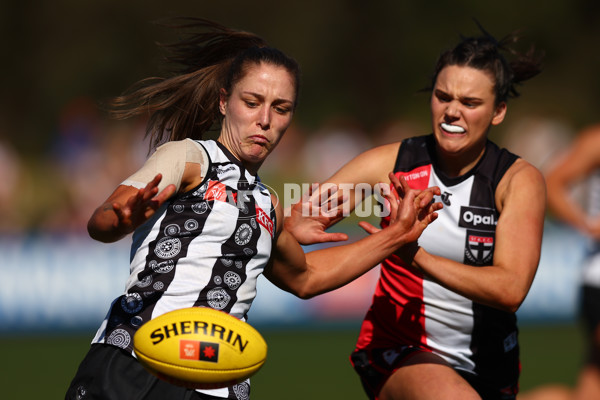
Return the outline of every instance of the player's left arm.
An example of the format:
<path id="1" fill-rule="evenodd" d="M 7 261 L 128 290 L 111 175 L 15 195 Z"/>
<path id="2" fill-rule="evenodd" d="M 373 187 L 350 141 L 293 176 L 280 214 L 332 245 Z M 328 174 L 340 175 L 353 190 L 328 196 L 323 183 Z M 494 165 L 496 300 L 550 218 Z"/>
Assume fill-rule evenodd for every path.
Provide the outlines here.
<path id="1" fill-rule="evenodd" d="M 492 266 L 475 267 L 463 264 L 428 253 L 423 248 L 419 248 L 413 260 L 413 265 L 442 285 L 474 301 L 513 313 L 520 307 L 530 288 L 536 273 L 540 257 L 546 202 L 546 190 L 543 176 L 535 167 L 520 158 L 509 169 L 501 181 L 496 191 L 496 200 L 500 213 L 496 229 L 494 259 Z"/>
<path id="2" fill-rule="evenodd" d="M 499 185 L 496 194 L 496 200 L 499 207 L 500 215 L 496 230 L 494 264 L 504 271 L 508 278 L 504 302 L 515 310 L 520 306 L 529 291 L 537 270 L 540 258 L 546 208 L 546 186 L 543 176 L 539 170 L 520 158 L 509 170 Z"/>

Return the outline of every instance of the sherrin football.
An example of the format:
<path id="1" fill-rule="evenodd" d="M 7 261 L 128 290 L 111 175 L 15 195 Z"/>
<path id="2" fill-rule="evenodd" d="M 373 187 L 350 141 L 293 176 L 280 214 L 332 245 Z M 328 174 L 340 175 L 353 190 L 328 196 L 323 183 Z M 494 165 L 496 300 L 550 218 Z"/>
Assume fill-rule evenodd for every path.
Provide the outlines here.
<path id="1" fill-rule="evenodd" d="M 267 344 L 259 332 L 250 325 L 224 312 L 204 307 L 191 307 L 168 312 L 143 324 L 134 335 L 134 351 L 138 359 L 144 367 L 159 378 L 174 384 L 191 388 L 209 389 L 229 386 L 243 381 L 258 371 L 265 362 L 267 354 Z"/>

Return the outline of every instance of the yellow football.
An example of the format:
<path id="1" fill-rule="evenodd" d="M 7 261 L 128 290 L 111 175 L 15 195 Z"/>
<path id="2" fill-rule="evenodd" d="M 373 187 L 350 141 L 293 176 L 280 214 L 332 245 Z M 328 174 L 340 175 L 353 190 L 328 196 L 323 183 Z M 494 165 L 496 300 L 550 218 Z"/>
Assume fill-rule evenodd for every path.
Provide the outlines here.
<path id="1" fill-rule="evenodd" d="M 192 307 L 168 312 L 143 324 L 134 335 L 134 351 L 138 359 L 146 369 L 158 377 L 174 384 L 191 388 L 216 388 L 230 386 L 244 380 L 257 372 L 265 362 L 267 354 L 267 345 L 261 334 L 250 325 L 224 312 L 204 307 Z"/>

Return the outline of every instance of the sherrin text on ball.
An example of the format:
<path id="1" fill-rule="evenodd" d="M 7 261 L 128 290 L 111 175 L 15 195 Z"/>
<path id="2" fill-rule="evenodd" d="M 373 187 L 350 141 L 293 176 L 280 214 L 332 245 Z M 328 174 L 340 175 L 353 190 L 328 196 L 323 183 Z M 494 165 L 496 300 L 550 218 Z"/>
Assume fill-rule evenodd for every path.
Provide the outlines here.
<path id="1" fill-rule="evenodd" d="M 204 307 L 192 307 L 169 312 L 155 318 L 142 325 L 134 337 L 134 351 L 139 360 L 151 373 L 171 383 L 191 388 L 215 388 L 228 386 L 241 382 L 257 372 L 265 362 L 267 353 L 267 345 L 260 333 L 250 325 L 224 312 Z"/>

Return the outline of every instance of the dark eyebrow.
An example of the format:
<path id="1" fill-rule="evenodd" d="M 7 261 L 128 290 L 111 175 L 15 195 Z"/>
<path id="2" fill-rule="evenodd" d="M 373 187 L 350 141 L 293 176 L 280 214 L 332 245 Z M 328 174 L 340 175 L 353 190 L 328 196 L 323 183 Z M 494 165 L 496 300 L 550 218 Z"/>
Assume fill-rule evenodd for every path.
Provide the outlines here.
<path id="1" fill-rule="evenodd" d="M 461 97 L 459 100 L 463 102 L 472 102 L 479 103 L 484 101 L 480 98 L 474 97 Z"/>
<path id="2" fill-rule="evenodd" d="M 451 97 L 452 97 L 451 95 L 444 91 L 439 89 L 435 89 L 434 93 L 436 96 Z"/>
<path id="3" fill-rule="evenodd" d="M 264 100 L 264 96 L 254 92 L 246 91 L 241 93 L 244 93 L 242 94 L 250 95 L 262 101 Z M 282 98 L 281 99 L 277 99 L 272 103 L 277 105 L 286 103 L 293 104 L 293 101 L 288 99 Z"/>
<path id="4" fill-rule="evenodd" d="M 476 97 L 472 97 L 464 96 L 466 97 L 461 97 L 460 96 L 459 101 L 464 102 L 475 102 L 479 103 L 483 101 L 481 98 Z M 440 89 L 435 89 L 435 94 L 439 96 L 452 97 L 454 97 L 444 91 Z"/>

